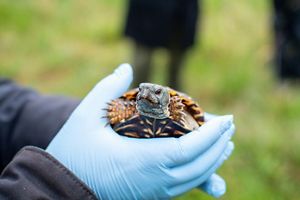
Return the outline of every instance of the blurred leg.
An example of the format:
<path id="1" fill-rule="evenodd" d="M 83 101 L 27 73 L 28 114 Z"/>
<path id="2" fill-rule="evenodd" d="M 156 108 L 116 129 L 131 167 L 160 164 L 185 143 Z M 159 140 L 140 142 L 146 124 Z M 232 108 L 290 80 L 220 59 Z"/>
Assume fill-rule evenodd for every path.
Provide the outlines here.
<path id="1" fill-rule="evenodd" d="M 141 44 L 137 43 L 135 43 L 133 67 L 134 67 L 134 78 L 133 87 L 137 87 L 141 82 L 149 82 L 150 76 L 153 53 L 153 48 L 147 47 Z"/>
<path id="2" fill-rule="evenodd" d="M 170 49 L 170 59 L 168 69 L 168 86 L 172 88 L 177 90 L 181 90 L 181 84 L 180 80 L 181 74 L 181 70 L 183 67 L 186 55 L 186 50 L 178 49 L 180 48 L 173 48 L 175 49 Z"/>

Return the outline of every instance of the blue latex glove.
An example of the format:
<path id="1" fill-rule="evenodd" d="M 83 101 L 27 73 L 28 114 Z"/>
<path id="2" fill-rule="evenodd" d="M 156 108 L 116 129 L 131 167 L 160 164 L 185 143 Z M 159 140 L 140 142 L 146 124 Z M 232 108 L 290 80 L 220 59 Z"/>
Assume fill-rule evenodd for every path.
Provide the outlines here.
<path id="1" fill-rule="evenodd" d="M 100 117 L 105 115 L 106 103 L 122 95 L 128 88 L 132 80 L 132 70 L 129 65 L 123 64 L 112 74 L 100 81 L 75 110 L 63 127 L 52 141 L 46 150 L 67 167 L 92 189 L 99 199 L 167 199 L 181 194 L 198 186 L 208 180 L 207 185 L 201 186 L 209 192 L 214 191 L 214 180 L 215 175 L 211 176 L 230 154 L 233 148 L 233 144 L 230 140 L 235 129 L 232 120 L 232 116 L 215 117 L 197 130 L 179 138 L 138 139 L 121 136 L 114 132 L 110 126 L 105 126 L 107 120 Z"/>
<path id="2" fill-rule="evenodd" d="M 214 174 L 209 178 L 197 188 L 201 189 L 210 195 L 214 197 L 218 198 L 225 194 L 226 190 L 226 183 L 223 178 L 216 174 Z M 209 113 L 205 113 L 205 121 L 207 122 L 215 118 L 219 116 L 214 114 Z M 226 155 L 230 155 L 234 148 L 234 143 L 230 142 L 231 148 L 228 148 L 227 151 L 229 151 L 224 154 Z"/>

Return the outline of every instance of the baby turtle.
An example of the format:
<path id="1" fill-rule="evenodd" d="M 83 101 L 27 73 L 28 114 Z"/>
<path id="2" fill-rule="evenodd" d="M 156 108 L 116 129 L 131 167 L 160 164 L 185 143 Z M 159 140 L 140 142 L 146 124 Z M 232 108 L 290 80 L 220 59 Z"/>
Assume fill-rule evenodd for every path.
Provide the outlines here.
<path id="1" fill-rule="evenodd" d="M 120 97 L 108 103 L 107 113 L 107 117 L 111 126 L 118 134 L 136 138 L 170 137 L 179 137 L 201 126 L 204 122 L 204 113 L 197 103 L 193 101 L 190 97 L 173 89 L 159 85 L 150 83 L 141 83 L 138 88 L 129 91 L 125 93 Z"/>

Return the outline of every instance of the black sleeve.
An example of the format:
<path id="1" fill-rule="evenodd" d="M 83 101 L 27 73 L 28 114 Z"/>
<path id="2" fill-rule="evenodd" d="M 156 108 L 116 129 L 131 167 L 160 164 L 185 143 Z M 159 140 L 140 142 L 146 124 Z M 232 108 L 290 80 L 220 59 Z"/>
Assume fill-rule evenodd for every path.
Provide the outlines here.
<path id="1" fill-rule="evenodd" d="M 48 200 L 68 199 L 77 200 L 96 200 L 94 193 L 81 181 L 65 167 L 49 154 L 38 148 L 34 147 L 25 147 L 19 152 L 3 171 L 0 177 L 0 199 L 3 200 L 9 199 L 13 200 L 17 199 L 20 200 L 24 199 L 29 200 L 43 199 Z"/>
<path id="2" fill-rule="evenodd" d="M 0 173 L 7 164 L 8 164 L 16 153 L 24 146 L 31 145 L 45 149 L 49 143 L 62 126 L 72 112 L 78 104 L 80 100 L 77 100 L 59 96 L 47 96 L 41 95 L 27 88 L 21 87 L 9 80 L 3 79 L 0 78 Z"/>

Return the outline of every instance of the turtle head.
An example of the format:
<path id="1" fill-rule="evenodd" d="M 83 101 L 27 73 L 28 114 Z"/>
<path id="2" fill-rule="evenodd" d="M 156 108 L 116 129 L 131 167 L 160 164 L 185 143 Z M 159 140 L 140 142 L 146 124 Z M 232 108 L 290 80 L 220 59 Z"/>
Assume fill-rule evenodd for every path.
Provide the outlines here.
<path id="1" fill-rule="evenodd" d="M 169 91 L 167 87 L 164 87 L 160 85 L 148 83 L 141 83 L 139 86 L 139 91 L 137 95 L 137 109 L 140 114 L 149 117 L 159 119 L 163 119 L 169 117 L 169 112 L 168 107 L 170 99 Z"/>

